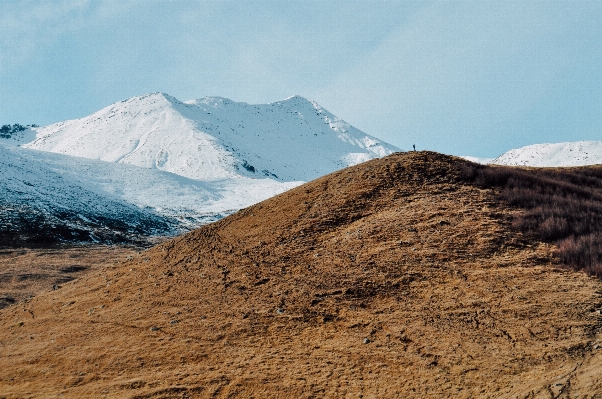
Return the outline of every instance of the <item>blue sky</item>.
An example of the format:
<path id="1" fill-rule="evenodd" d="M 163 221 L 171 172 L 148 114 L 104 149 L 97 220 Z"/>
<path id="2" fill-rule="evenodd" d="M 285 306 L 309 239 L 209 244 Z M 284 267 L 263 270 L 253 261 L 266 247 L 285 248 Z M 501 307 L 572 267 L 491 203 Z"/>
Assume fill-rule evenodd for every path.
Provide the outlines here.
<path id="1" fill-rule="evenodd" d="M 0 123 L 45 124 L 86 116 L 116 101 L 150 92 L 162 91 L 184 100 L 214 95 L 252 103 L 273 102 L 298 94 L 313 100 L 360 129 L 406 150 L 413 146 L 450 154 L 494 157 L 510 149 L 535 143 L 602 139 L 602 2 L 598 1 L 344 1 L 63 1 L 0 0 Z"/>

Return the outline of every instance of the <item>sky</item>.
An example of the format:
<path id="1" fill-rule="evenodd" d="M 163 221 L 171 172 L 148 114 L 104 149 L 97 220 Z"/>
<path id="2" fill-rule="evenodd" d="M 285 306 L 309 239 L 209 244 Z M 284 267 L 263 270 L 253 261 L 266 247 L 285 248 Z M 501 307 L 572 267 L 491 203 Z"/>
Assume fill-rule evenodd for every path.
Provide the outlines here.
<path id="1" fill-rule="evenodd" d="M 530 144 L 602 139 L 602 1 L 488 1 L 357 1 L 296 1 L 88 0 L 50 1 L 0 0 L 0 124 L 14 123 L 43 125 L 84 117 L 115 102 L 138 95 L 162 91 L 183 101 L 206 96 L 219 96 L 250 103 L 270 103 L 296 95 L 305 96 L 365 132 L 404 149 L 432 150 L 448 154 L 495 157 L 510 149 Z"/>

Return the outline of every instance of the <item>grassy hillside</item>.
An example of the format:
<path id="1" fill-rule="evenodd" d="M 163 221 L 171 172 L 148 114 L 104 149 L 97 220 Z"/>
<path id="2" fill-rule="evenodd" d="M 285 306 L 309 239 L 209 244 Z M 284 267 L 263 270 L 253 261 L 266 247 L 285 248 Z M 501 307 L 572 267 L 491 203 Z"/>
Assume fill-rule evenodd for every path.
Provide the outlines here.
<path id="1" fill-rule="evenodd" d="M 330 174 L 92 274 L 0 311 L 0 391 L 5 397 L 208 398 L 371 398 L 421 397 L 500 398 L 596 397 L 601 391 L 602 281 L 564 266 L 552 242 L 563 237 L 538 238 L 541 232 L 520 223 L 532 217 L 505 195 L 511 179 L 487 180 L 499 174 L 458 159 L 433 153 L 400 153 Z"/>

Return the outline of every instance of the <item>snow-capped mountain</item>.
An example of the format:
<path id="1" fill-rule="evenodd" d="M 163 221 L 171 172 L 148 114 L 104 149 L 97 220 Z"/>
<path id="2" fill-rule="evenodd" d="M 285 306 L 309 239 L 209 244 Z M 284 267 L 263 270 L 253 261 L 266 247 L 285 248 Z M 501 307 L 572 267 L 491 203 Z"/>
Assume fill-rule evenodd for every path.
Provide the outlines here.
<path id="1" fill-rule="evenodd" d="M 82 119 L 66 121 L 45 127 L 10 125 L 0 135 L 0 223 L 0 240 L 14 240 L 14 231 L 25 242 L 29 233 L 40 239 L 49 236 L 64 240 L 113 242 L 137 236 L 170 235 L 205 224 L 335 170 L 394 152 L 396 148 L 356 129 L 314 103 L 297 96 L 273 104 L 251 105 L 217 97 L 208 97 L 184 103 L 162 92 L 121 101 Z"/>
<path id="2" fill-rule="evenodd" d="M 266 177 L 280 181 L 307 181 L 345 167 L 394 152 L 398 149 L 358 130 L 314 103 L 298 96 L 270 104 L 258 105 L 236 102 L 221 97 L 209 97 L 183 102 L 162 92 L 129 99 L 109 106 L 85 118 L 63 122 L 37 129 L 36 139 L 23 146 L 29 148 L 88 158 L 158 169 L 196 180 L 211 180 L 242 177 Z"/>
<path id="3" fill-rule="evenodd" d="M 548 144 L 539 144 L 531 145 L 509 151 L 496 158 L 488 163 L 495 164 L 514 166 L 551 167 L 558 167 L 581 166 L 598 164 L 602 164 L 602 141 L 580 141 L 576 142 L 571 142 Z"/>

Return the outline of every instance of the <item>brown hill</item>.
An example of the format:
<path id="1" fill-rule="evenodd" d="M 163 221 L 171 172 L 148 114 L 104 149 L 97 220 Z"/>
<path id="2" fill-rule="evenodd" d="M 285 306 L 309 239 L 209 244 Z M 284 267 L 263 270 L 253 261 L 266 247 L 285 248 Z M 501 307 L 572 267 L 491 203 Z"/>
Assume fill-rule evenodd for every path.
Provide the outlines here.
<path id="1" fill-rule="evenodd" d="M 522 234 L 512 222 L 524 212 L 510 207 L 507 200 L 466 173 L 472 166 L 465 161 L 433 153 L 407 153 L 394 155 L 331 174 L 242 211 L 223 220 L 150 249 L 136 257 L 0 311 L 0 397 L 60 397 L 155 398 L 220 397 L 268 398 L 501 397 L 541 398 L 558 397 L 602 397 L 602 353 L 598 350 L 602 325 L 602 283 L 597 279 L 562 267 L 553 246 Z"/>

